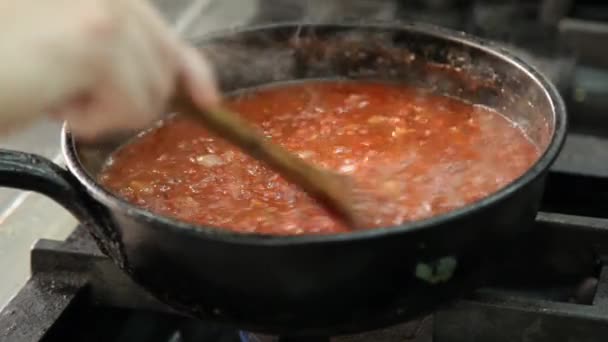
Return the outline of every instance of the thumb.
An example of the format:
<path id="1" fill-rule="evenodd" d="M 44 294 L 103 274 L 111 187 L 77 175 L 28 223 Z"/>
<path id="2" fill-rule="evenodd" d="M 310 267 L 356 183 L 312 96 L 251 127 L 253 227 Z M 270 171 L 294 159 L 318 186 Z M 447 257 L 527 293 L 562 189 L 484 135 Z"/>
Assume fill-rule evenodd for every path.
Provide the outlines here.
<path id="1" fill-rule="evenodd" d="M 214 74 L 211 66 L 203 55 L 198 51 L 191 47 L 186 47 L 182 49 L 178 82 L 178 88 L 187 93 L 199 108 L 204 109 L 218 105 L 221 100 L 221 96 L 217 86 Z"/>

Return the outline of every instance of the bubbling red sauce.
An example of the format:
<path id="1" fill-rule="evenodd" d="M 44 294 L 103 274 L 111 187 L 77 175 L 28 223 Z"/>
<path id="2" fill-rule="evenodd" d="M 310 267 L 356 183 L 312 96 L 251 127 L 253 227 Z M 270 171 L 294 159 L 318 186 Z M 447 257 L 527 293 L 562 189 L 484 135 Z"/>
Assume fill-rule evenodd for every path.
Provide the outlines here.
<path id="1" fill-rule="evenodd" d="M 299 83 L 274 85 L 242 93 L 229 99 L 227 106 L 244 116 L 274 142 L 314 164 L 350 176 L 360 188 L 390 194 L 392 200 L 381 208 L 368 208 L 375 224 L 369 228 L 393 226 L 438 215 L 474 202 L 502 188 L 524 173 L 539 157 L 538 149 L 517 126 L 496 112 L 451 98 L 426 93 L 418 89 L 392 84 L 358 81 L 308 81 Z M 220 227 L 234 231 L 280 235 L 323 234 L 345 232 L 350 230 L 296 186 L 286 181 L 278 174 L 195 123 L 177 116 L 166 120 L 156 128 L 143 133 L 114 153 L 99 177 L 102 184 L 128 201 L 153 212 L 200 225 Z"/>

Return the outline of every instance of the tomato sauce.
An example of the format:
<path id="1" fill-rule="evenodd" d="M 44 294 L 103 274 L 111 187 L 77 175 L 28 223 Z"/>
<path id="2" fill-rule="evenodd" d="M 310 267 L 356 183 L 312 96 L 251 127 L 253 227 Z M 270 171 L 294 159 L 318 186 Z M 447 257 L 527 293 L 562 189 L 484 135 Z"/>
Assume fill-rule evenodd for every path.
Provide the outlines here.
<path id="1" fill-rule="evenodd" d="M 524 173 L 539 157 L 538 149 L 517 126 L 498 113 L 451 98 L 426 93 L 418 89 L 392 84 L 358 81 L 307 81 L 299 83 L 275 85 L 241 93 L 229 99 L 228 106 L 243 115 L 269 138 L 312 163 L 352 177 L 361 188 L 390 193 L 392 200 L 381 208 L 370 208 L 369 216 L 374 218 L 374 227 L 385 227 L 426 218 L 464 206 L 497 191 Z M 164 121 L 157 127 L 142 134 L 115 152 L 100 175 L 100 183 L 127 200 L 151 211 L 193 223 L 238 231 L 282 235 L 343 233 L 349 230 L 303 192 L 276 173 L 190 120 L 176 116 Z"/>

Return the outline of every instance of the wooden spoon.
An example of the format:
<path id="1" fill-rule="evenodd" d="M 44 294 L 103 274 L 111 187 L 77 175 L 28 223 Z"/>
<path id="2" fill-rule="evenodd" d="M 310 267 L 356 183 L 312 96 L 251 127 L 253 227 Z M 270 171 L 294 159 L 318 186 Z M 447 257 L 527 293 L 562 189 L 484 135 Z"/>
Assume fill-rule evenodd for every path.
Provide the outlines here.
<path id="1" fill-rule="evenodd" d="M 264 162 L 288 180 L 296 184 L 344 221 L 352 229 L 364 228 L 370 224 L 368 215 L 361 212 L 364 207 L 355 191 L 352 180 L 348 177 L 313 166 L 297 156 L 287 151 L 277 144 L 273 144 L 239 115 L 225 108 L 217 107 L 203 112 L 190 100 L 183 98 L 175 98 L 173 108 L 179 113 L 199 122 L 218 135 L 235 145 L 254 158 Z"/>

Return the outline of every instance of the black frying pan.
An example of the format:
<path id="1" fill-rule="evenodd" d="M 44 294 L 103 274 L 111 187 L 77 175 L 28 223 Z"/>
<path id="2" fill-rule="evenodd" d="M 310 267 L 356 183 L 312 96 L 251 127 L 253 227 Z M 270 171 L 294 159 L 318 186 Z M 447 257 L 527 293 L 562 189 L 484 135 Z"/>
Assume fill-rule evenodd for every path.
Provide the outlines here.
<path id="1" fill-rule="evenodd" d="M 87 146 L 75 142 L 67 128 L 61 134 L 67 171 L 42 158 L 11 151 L 0 152 L 0 185 L 40 192 L 59 202 L 89 227 L 103 251 L 138 282 L 162 300 L 185 313 L 209 320 L 231 324 L 248 330 L 278 334 L 330 335 L 365 330 L 407 319 L 433 309 L 439 304 L 481 284 L 487 271 L 497 267 L 514 239 L 532 226 L 543 190 L 546 171 L 560 149 L 566 133 L 566 115 L 564 105 L 554 87 L 533 68 L 496 46 L 462 34 L 422 25 L 303 25 L 282 24 L 224 32 L 198 42 L 216 65 L 223 90 L 228 91 L 275 82 L 311 78 L 369 78 L 402 82 L 455 96 L 500 110 L 521 126 L 544 153 L 539 161 L 524 175 L 502 190 L 472 205 L 437 217 L 396 227 L 329 236 L 277 237 L 239 234 L 209 227 L 199 227 L 156 215 L 129 204 L 103 189 L 94 181 L 101 163 L 117 145 Z"/>

